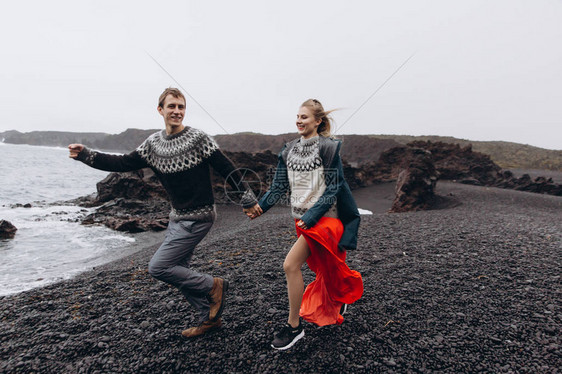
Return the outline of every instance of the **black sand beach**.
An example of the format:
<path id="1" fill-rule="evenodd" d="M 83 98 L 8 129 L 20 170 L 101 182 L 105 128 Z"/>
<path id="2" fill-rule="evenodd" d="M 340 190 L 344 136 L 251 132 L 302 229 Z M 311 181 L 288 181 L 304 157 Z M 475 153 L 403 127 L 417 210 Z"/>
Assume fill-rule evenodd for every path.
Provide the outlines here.
<path id="1" fill-rule="evenodd" d="M 287 318 L 287 298 L 282 264 L 285 253 L 296 238 L 287 209 L 278 207 L 255 221 L 249 221 L 234 207 L 219 207 L 219 220 L 197 251 L 192 265 L 200 270 L 228 278 L 232 286 L 220 331 L 187 341 L 179 333 L 194 322 L 191 309 L 176 290 L 149 277 L 146 268 L 155 246 L 63 282 L 0 299 L 0 373 L 309 373 L 436 372 L 557 373 L 562 366 L 562 277 L 562 197 L 439 182 L 440 209 L 415 213 L 385 214 L 389 186 L 369 190 L 358 193 L 359 206 L 376 213 L 362 218 L 358 250 L 348 252 L 348 265 L 362 273 L 365 286 L 364 296 L 350 308 L 343 325 L 320 328 L 305 324 L 306 336 L 290 350 L 278 353 L 269 347 L 273 333 Z M 313 275 L 306 267 L 305 282 L 310 282 Z"/>

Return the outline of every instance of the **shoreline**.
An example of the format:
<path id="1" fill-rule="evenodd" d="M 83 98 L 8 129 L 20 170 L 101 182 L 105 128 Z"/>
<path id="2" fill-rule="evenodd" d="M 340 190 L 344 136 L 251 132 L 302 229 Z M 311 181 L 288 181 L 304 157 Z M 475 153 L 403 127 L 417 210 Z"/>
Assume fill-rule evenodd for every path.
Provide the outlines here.
<path id="1" fill-rule="evenodd" d="M 154 252 L 164 239 L 166 230 L 158 232 L 154 231 L 148 231 L 137 233 L 126 233 L 135 239 L 132 247 L 140 247 L 132 253 L 122 255 L 115 253 L 115 250 L 105 255 L 111 259 L 105 262 L 82 270 L 72 276 L 51 280 L 28 289 L 4 294 L 0 294 L 0 297 L 16 295 L 20 293 L 58 283 L 64 281 L 74 279 L 82 274 L 102 267 L 127 258 L 134 255 L 138 252 Z M 391 208 L 395 182 L 390 182 L 359 189 L 353 192 L 357 194 L 356 199 L 361 206 L 373 213 L 384 213 Z M 232 220 L 246 219 L 240 212 L 238 207 L 220 204 L 218 204 L 218 210 L 223 211 Z M 44 206 L 57 206 L 57 203 L 49 203 Z M 69 202 L 60 202 L 59 206 L 65 206 Z M 283 207 L 278 207 L 278 209 L 283 209 Z M 114 233 L 119 234 L 119 230 Z M 373 194 L 377 197 L 372 198 Z M 289 214 L 287 209 L 287 215 Z"/>
<path id="2" fill-rule="evenodd" d="M 276 372 L 280 370 L 300 372 L 456 372 L 479 371 L 510 372 L 556 372 L 561 367 L 562 281 L 558 274 L 562 264 L 560 213 L 562 209 L 562 197 L 509 190 L 464 185 L 440 181 L 436 187 L 439 195 L 457 202 L 436 210 L 394 214 L 378 212 L 362 217 L 358 249 L 347 254 L 349 267 L 362 273 L 365 286 L 364 296 L 350 307 L 343 325 L 320 328 L 305 323 L 305 338 L 287 352 L 272 351 L 269 345 L 272 335 L 287 318 L 287 300 L 282 261 L 296 237 L 287 208 L 277 207 L 254 221 L 247 220 L 239 211 L 219 206 L 219 216 L 213 228 L 197 249 L 191 265 L 198 270 L 227 278 L 231 281 L 223 327 L 217 332 L 192 340 L 184 340 L 178 333 L 194 322 L 191 308 L 176 290 L 151 278 L 145 270 L 155 248 L 150 246 L 124 258 L 97 267 L 70 280 L 0 298 L 0 372 L 140 372 Z M 302 274 L 307 285 L 314 277 L 305 265 Z"/>

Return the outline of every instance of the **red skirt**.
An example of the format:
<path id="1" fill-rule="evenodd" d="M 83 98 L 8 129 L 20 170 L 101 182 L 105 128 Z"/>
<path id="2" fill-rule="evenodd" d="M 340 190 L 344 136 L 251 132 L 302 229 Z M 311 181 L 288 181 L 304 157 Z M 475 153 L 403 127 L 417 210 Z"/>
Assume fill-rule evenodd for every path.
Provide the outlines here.
<path id="1" fill-rule="evenodd" d="M 339 313 L 342 304 L 351 304 L 360 298 L 363 293 L 363 284 L 361 274 L 349 268 L 345 262 L 346 252 L 338 249 L 338 244 L 343 233 L 343 225 L 339 219 L 327 217 L 322 217 L 314 227 L 304 230 L 296 226 L 297 236 L 303 235 L 310 249 L 311 253 L 307 260 L 308 267 L 316 274 L 316 279 L 308 285 L 303 295 L 300 311 L 300 316 L 307 321 L 322 326 L 342 323 L 344 319 Z"/>

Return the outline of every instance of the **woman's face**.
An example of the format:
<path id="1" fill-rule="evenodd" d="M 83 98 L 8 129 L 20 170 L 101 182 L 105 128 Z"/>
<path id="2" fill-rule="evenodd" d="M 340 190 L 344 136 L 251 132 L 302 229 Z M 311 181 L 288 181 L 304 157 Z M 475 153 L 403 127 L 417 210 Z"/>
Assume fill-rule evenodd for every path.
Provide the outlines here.
<path id="1" fill-rule="evenodd" d="M 297 127 L 297 132 L 306 139 L 316 136 L 318 127 L 322 121 L 320 119 L 316 120 L 312 112 L 308 107 L 302 106 L 299 110 L 297 117 L 296 123 Z"/>

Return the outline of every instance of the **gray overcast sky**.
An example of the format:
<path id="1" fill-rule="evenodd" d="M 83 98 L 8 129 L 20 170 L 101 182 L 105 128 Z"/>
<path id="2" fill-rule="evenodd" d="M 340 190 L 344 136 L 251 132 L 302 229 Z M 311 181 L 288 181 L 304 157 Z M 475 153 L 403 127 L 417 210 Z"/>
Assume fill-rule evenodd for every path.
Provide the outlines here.
<path id="1" fill-rule="evenodd" d="M 334 114 L 339 134 L 391 134 L 452 136 L 472 140 L 503 140 L 562 150 L 562 0 L 352 1 L 52 1 L 9 2 L 0 14 L 0 131 L 15 129 L 24 132 L 38 130 L 120 132 L 128 128 L 160 128 L 164 125 L 156 110 L 157 98 L 165 87 L 181 85 L 201 106 L 188 98 L 187 124 L 213 134 L 249 131 L 271 134 L 295 132 L 294 119 L 299 105 L 307 98 L 318 98 L 327 109 L 342 108 Z M 348 118 L 413 54 L 408 63 L 350 119 Z M 149 56 L 153 56 L 174 79 L 167 75 Z"/>

